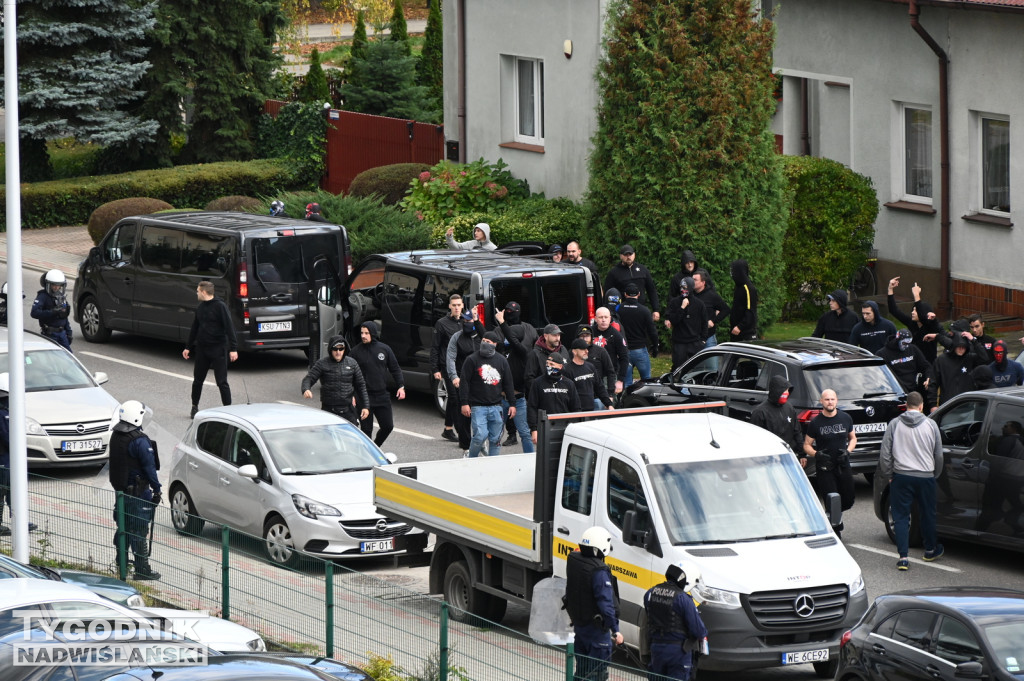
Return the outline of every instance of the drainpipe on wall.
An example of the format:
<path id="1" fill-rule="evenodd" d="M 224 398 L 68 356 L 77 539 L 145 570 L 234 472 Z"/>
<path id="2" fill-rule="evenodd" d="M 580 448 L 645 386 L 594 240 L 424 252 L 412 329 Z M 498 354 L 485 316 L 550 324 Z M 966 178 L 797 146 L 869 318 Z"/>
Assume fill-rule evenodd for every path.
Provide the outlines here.
<path id="1" fill-rule="evenodd" d="M 951 229 L 950 206 L 950 165 L 948 111 L 948 55 L 919 23 L 919 9 L 917 0 L 909 0 L 910 25 L 938 57 L 939 69 L 940 151 L 940 181 L 941 185 L 940 212 L 940 298 L 937 306 L 940 312 L 948 318 L 952 311 L 950 284 L 950 235 Z"/>
<path id="2" fill-rule="evenodd" d="M 806 156 L 810 156 L 811 152 L 809 126 L 809 105 L 808 82 L 808 78 L 800 78 L 800 85 L 801 126 L 801 155 Z"/>
<path id="3" fill-rule="evenodd" d="M 457 87 L 458 91 L 457 102 L 457 116 L 459 124 L 459 163 L 466 163 L 467 132 L 466 127 L 466 40 L 465 15 L 465 0 L 457 0 L 458 48 L 458 70 Z"/>

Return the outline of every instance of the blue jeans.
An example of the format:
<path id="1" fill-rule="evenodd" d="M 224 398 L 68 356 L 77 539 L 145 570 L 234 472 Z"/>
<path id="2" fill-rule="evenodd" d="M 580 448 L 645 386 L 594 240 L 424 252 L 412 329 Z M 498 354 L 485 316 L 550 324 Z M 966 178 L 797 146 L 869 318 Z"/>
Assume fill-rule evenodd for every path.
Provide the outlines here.
<path id="1" fill-rule="evenodd" d="M 599 411 L 604 410 L 606 409 L 602 402 L 597 398 L 594 398 L 594 411 Z"/>
<path id="2" fill-rule="evenodd" d="M 933 477 L 917 477 L 895 473 L 890 486 L 890 504 L 898 553 L 901 558 L 909 556 L 909 533 L 912 503 L 916 500 L 919 513 L 920 527 L 926 551 L 933 551 L 937 546 L 936 523 L 936 495 L 937 483 Z"/>
<path id="3" fill-rule="evenodd" d="M 717 338 L 715 334 L 711 334 L 705 341 L 705 348 L 709 348 L 714 347 L 718 345 Z"/>
<path id="4" fill-rule="evenodd" d="M 500 404 L 488 406 L 471 406 L 471 426 L 472 436 L 468 456 L 473 459 L 480 454 L 485 440 L 489 441 L 488 455 L 493 456 L 500 454 L 501 443 L 500 439 L 503 425 L 502 415 L 503 411 Z"/>
<path id="5" fill-rule="evenodd" d="M 633 382 L 633 368 L 635 367 L 639 370 L 641 379 L 649 379 L 651 375 L 650 357 L 647 348 L 641 348 L 639 349 L 630 349 L 628 352 L 629 366 L 624 387 L 631 385 Z"/>
<path id="6" fill-rule="evenodd" d="M 524 453 L 533 453 L 535 451 L 527 421 L 527 406 L 525 396 L 517 398 L 515 403 L 516 413 L 512 423 L 517 433 L 522 444 Z M 503 413 L 507 412 L 509 405 L 507 400 L 502 399 L 502 409 Z"/>

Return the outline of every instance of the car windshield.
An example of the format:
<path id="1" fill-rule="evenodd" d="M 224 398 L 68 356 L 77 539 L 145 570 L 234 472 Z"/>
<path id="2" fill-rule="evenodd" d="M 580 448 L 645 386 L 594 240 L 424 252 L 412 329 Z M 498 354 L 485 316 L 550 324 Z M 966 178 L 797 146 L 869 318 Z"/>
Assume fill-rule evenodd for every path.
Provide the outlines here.
<path id="1" fill-rule="evenodd" d="M 81 388 L 90 388 L 95 386 L 93 379 L 87 371 L 64 349 L 56 348 L 51 350 L 34 350 L 25 352 L 25 368 L 24 375 L 26 392 L 37 392 Z M 0 366 L 10 366 L 7 352 L 0 354 Z"/>
<path id="2" fill-rule="evenodd" d="M 1000 617 L 997 623 L 982 625 L 982 629 L 994 652 L 994 659 L 996 663 L 1009 673 L 1020 676 L 1024 676 L 1024 618 L 1009 620 Z"/>
<path id="3" fill-rule="evenodd" d="M 663 512 L 670 541 L 675 544 L 727 543 L 823 534 L 828 532 L 827 524 L 803 471 L 791 452 L 772 455 L 722 460 L 664 464 L 653 464 L 648 467 L 655 495 Z"/>
<path id="4" fill-rule="evenodd" d="M 805 371 L 809 395 L 818 396 L 826 389 L 833 389 L 842 400 L 852 400 L 887 395 L 900 395 L 904 392 L 890 372 L 882 364 L 871 364 L 867 365 L 848 365 L 823 367 L 819 369 L 808 367 Z"/>
<path id="5" fill-rule="evenodd" d="M 270 455 L 282 475 L 306 475 L 368 470 L 375 466 L 387 464 L 387 460 L 373 443 L 354 427 L 346 424 L 325 424 L 327 425 L 261 431 L 270 451 Z"/>

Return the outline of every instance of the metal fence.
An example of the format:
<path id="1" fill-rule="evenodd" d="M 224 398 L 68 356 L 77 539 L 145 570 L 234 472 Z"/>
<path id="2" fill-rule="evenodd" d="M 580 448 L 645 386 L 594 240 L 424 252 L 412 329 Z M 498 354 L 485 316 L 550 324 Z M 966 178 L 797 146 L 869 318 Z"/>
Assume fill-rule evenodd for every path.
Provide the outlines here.
<path id="1" fill-rule="evenodd" d="M 541 645 L 520 632 L 475 618 L 468 625 L 453 606 L 388 581 L 322 559 L 306 558 L 298 571 L 271 564 L 263 555 L 263 540 L 208 522 L 198 535 L 180 535 L 173 527 L 168 506 L 158 506 L 154 524 L 150 563 L 162 575 L 160 580 L 140 583 L 148 595 L 182 608 L 206 610 L 254 629 L 270 642 L 288 649 L 328 656 L 364 667 L 373 656 L 392 659 L 394 666 L 413 679 L 502 680 L 573 679 L 573 648 Z M 118 517 L 125 523 L 125 514 L 115 512 L 116 494 L 112 490 L 31 474 L 29 488 L 30 519 L 39 526 L 30 536 L 30 552 L 35 559 L 125 577 L 115 558 L 114 539 Z M 641 670 L 613 665 L 608 672 L 611 681 L 628 681 L 647 677 Z M 1 537 L 0 549 L 10 551 L 10 537 Z"/>

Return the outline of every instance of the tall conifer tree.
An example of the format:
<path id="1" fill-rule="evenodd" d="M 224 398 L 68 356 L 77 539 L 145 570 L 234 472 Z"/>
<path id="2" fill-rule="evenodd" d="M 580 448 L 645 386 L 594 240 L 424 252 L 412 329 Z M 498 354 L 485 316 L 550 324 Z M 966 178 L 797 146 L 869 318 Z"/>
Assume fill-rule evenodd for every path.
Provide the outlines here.
<path id="1" fill-rule="evenodd" d="M 403 43 L 405 53 L 408 57 L 412 54 L 408 39 L 408 30 L 402 0 L 394 0 L 394 8 L 390 23 L 390 40 Z"/>
<path id="2" fill-rule="evenodd" d="M 443 36 L 442 17 L 438 0 L 429 0 L 429 12 L 424 37 L 424 46 L 417 64 L 417 70 L 418 82 L 429 89 L 431 97 L 439 106 L 443 96 Z"/>

